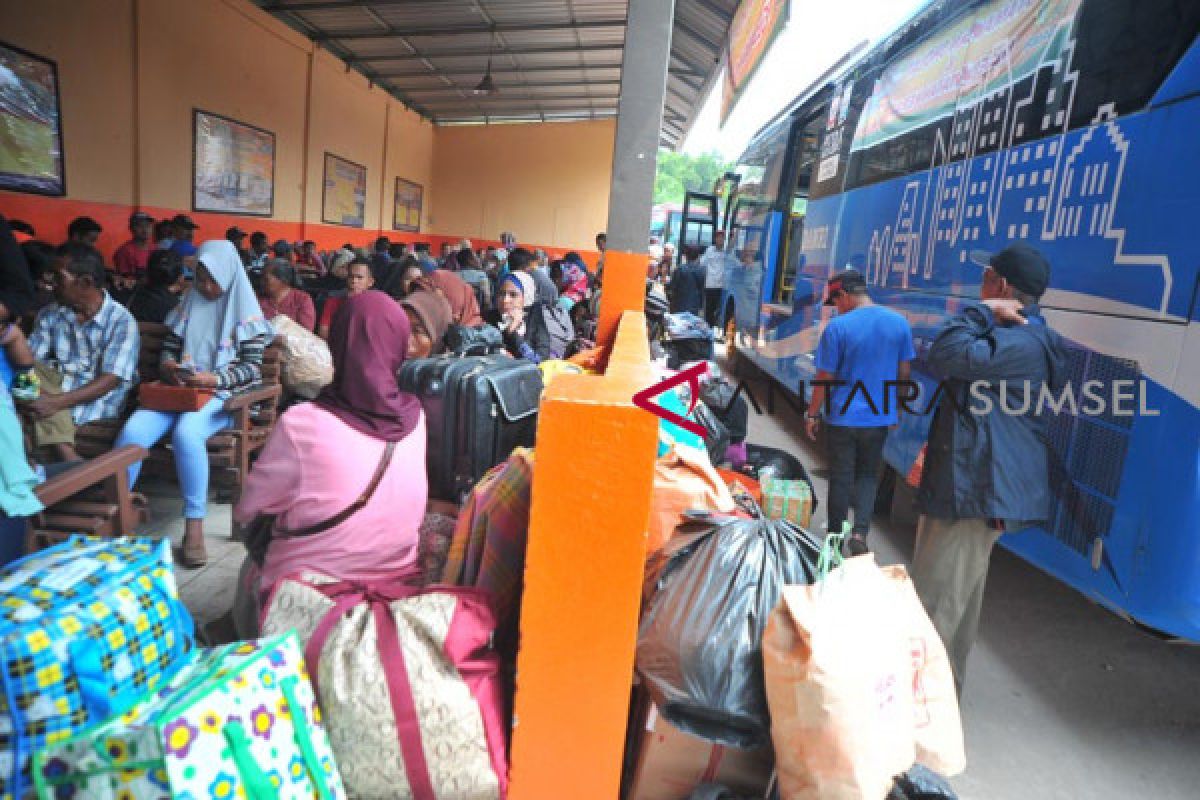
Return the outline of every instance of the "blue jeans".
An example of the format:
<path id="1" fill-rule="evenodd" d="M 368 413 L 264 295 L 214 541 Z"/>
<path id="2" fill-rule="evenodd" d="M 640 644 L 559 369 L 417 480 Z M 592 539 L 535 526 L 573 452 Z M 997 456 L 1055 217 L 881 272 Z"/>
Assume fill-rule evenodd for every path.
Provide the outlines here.
<path id="1" fill-rule="evenodd" d="M 827 515 L 829 532 L 839 532 L 852 507 L 854 512 L 853 532 L 865 536 L 870 526 L 883 459 L 883 446 L 888 434 L 888 427 L 851 427 L 831 424 L 826 427 L 830 476 L 829 481 Z"/>
<path id="2" fill-rule="evenodd" d="M 178 477 L 184 497 L 184 515 L 186 519 L 203 519 L 206 514 L 209 477 L 209 462 L 206 442 L 213 435 L 231 426 L 233 422 L 232 415 L 223 411 L 224 399 L 214 397 L 200 411 L 181 413 L 140 409 L 129 418 L 117 439 L 115 446 L 134 444 L 149 449 L 169 432 Z M 129 485 L 134 486 L 141 469 L 142 461 L 129 467 Z"/>

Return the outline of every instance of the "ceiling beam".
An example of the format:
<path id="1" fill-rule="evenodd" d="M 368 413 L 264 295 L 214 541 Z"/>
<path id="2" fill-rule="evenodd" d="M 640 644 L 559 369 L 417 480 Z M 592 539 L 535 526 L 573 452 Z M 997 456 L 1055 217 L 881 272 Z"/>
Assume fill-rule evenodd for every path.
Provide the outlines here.
<path id="1" fill-rule="evenodd" d="M 547 66 L 538 66 L 518 68 L 498 68 L 493 65 L 492 74 L 495 78 L 502 75 L 516 75 L 530 73 L 544 73 L 583 70 L 620 70 L 623 66 L 619 63 L 613 64 L 570 64 Z M 484 66 L 469 68 L 436 69 L 433 71 L 415 72 L 410 70 L 402 72 L 395 72 L 377 71 L 378 76 L 396 79 L 464 76 L 483 76 Z"/>
<path id="2" fill-rule="evenodd" d="M 402 35 L 406 37 L 428 37 L 479 34 L 502 34 L 625 28 L 625 19 L 606 20 L 556 23 L 543 23 L 485 26 L 457 26 L 418 28 L 408 28 L 391 26 L 390 30 L 366 29 L 337 32 L 324 31 L 315 37 L 316 41 L 323 42 L 334 40 L 350 40 L 386 38 L 393 35 Z"/>
<path id="3" fill-rule="evenodd" d="M 284 0 L 274 0 L 262 4 L 261 8 L 265 11 L 272 13 L 335 10 L 344 10 L 350 8 L 400 6 L 405 5 L 412 5 L 413 0 L 323 0 L 319 2 L 288 2 Z M 462 0 L 441 0 L 445 4 L 458 4 Z M 426 3 L 438 2 L 439 0 L 422 0 Z"/>
<path id="4" fill-rule="evenodd" d="M 469 94 L 463 97 L 428 98 L 422 101 L 422 105 L 427 108 L 435 109 L 440 106 L 455 105 L 474 104 L 509 103 L 513 102 L 530 103 L 562 103 L 566 102 L 583 104 L 592 103 L 615 104 L 618 100 L 618 96 L 564 95 L 565 96 L 543 95 L 524 96 L 516 94 L 477 96 Z"/>
<path id="5" fill-rule="evenodd" d="M 433 122 L 474 122 L 501 121 L 515 119 L 543 120 L 548 118 L 553 119 L 578 119 L 582 120 L 599 119 L 606 119 L 617 115 L 617 108 L 605 109 L 571 108 L 558 109 L 554 108 L 516 108 L 497 112 L 471 112 L 440 114 L 433 114 Z"/>
<path id="6" fill-rule="evenodd" d="M 558 81 L 556 82 L 519 83 L 502 83 L 497 85 L 501 94 L 506 94 L 511 91 L 563 87 L 576 87 L 581 89 L 610 87 L 619 88 L 621 81 Z M 469 92 L 473 90 L 473 85 L 456 86 L 422 87 L 418 88 L 400 87 L 400 90 L 409 95 L 443 94 L 460 90 Z"/>
<path id="7" fill-rule="evenodd" d="M 731 23 L 734 12 L 723 8 L 710 0 L 691 0 L 689 1 L 711 13 L 719 19 L 727 26 Z M 676 14 L 678 15 L 680 6 L 676 6 Z"/>
<path id="8" fill-rule="evenodd" d="M 493 57 L 529 55 L 623 51 L 623 44 L 605 45 L 564 46 L 519 48 L 513 50 L 499 49 L 494 52 Z M 368 63 L 403 62 L 433 58 L 462 58 L 464 54 L 462 50 L 450 50 L 424 51 L 419 55 L 409 54 L 390 56 L 378 56 L 356 57 L 347 62 L 352 65 Z"/>
<path id="9" fill-rule="evenodd" d="M 721 44 L 714 42 L 705 35 L 700 33 L 677 17 L 674 24 L 675 29 L 681 32 L 705 46 L 711 51 L 719 52 L 722 48 Z"/>

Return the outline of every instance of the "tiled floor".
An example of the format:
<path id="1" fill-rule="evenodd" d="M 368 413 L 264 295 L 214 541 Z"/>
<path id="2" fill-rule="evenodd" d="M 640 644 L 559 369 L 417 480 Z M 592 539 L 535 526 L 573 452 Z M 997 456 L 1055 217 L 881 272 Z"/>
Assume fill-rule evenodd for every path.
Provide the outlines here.
<path id="1" fill-rule="evenodd" d="M 246 553 L 244 546 L 230 538 L 231 524 L 231 508 L 228 504 L 210 503 L 205 533 L 208 562 L 205 568 L 190 570 L 177 565 L 176 576 L 182 598 L 200 626 L 206 625 L 231 609 L 235 580 Z M 144 535 L 156 537 L 169 537 L 176 546 L 181 542 L 183 532 L 182 503 L 177 485 L 169 481 L 147 480 L 139 484 L 138 489 L 149 498 L 151 510 L 151 521 L 139 531 Z"/>

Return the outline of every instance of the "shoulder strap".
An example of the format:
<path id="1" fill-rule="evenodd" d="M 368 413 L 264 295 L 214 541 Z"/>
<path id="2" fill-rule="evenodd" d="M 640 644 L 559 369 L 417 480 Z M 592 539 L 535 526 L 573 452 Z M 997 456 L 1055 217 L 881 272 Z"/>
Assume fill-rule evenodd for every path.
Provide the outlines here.
<path id="1" fill-rule="evenodd" d="M 294 538 L 308 536 L 323 532 L 341 524 L 363 508 L 369 501 L 375 492 L 392 459 L 396 446 L 396 442 L 388 442 L 369 484 L 353 503 L 336 515 L 324 521 L 296 530 L 288 530 L 278 527 L 275 531 L 275 538 Z"/>

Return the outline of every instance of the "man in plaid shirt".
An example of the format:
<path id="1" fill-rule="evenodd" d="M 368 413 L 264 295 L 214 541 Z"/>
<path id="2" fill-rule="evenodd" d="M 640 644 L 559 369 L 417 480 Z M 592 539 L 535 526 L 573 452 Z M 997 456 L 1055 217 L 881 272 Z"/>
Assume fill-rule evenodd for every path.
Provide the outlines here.
<path id="1" fill-rule="evenodd" d="M 52 278 L 57 303 L 43 309 L 38 316 L 29 343 L 36 361 L 35 370 L 43 388 L 39 398 L 23 403 L 23 411 L 34 420 L 34 437 L 36 446 L 54 449 L 62 461 L 78 459 L 74 447 L 76 426 L 101 419 L 120 417 L 128 391 L 135 381 L 140 345 L 137 324 L 127 310 L 112 299 L 105 290 L 106 273 L 100 252 L 90 246 L 70 241 L 58 248 Z"/>

